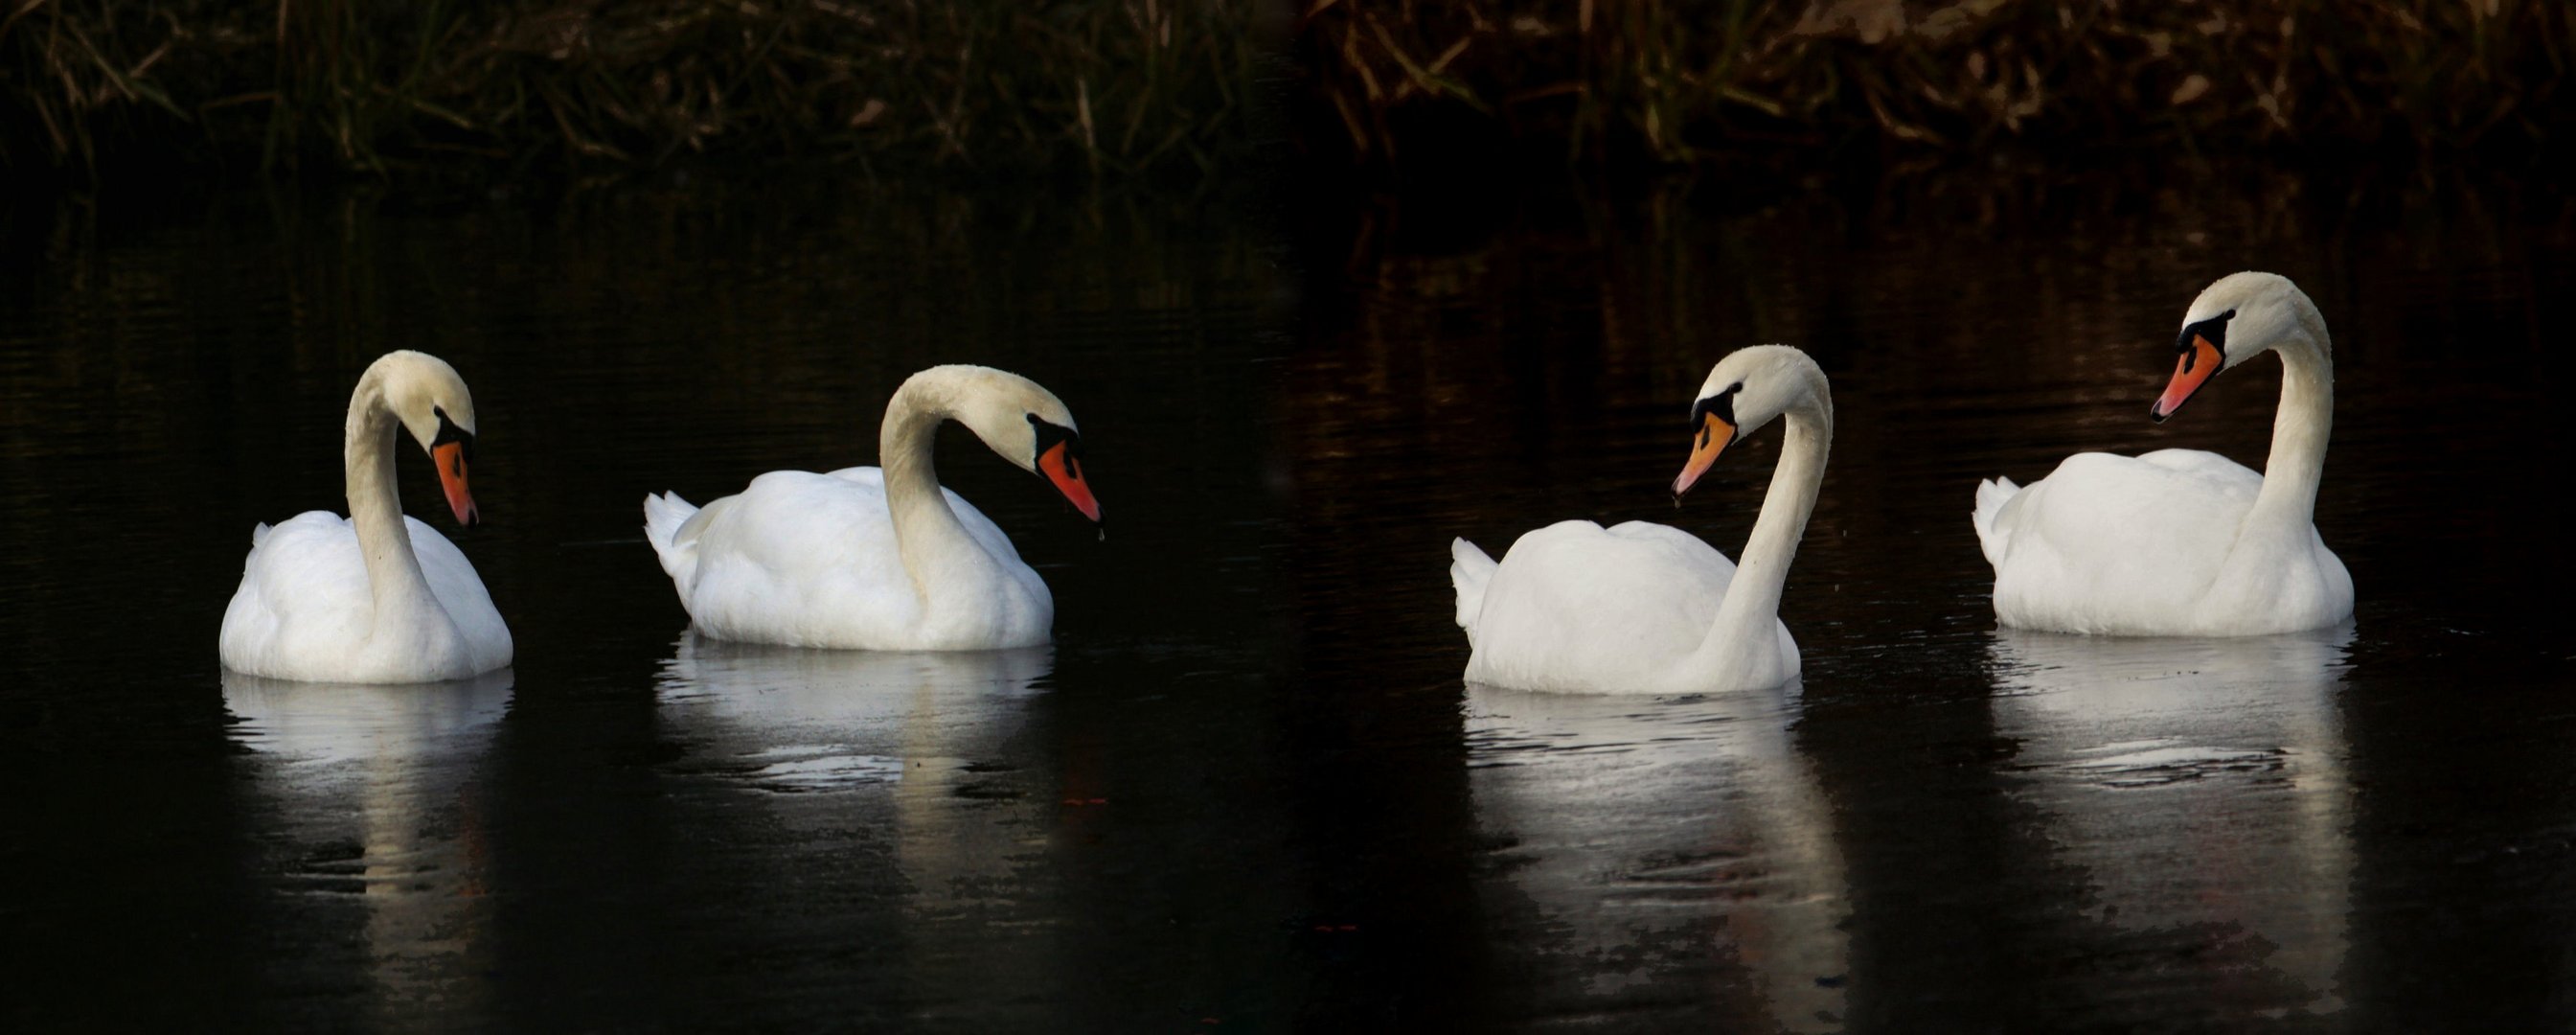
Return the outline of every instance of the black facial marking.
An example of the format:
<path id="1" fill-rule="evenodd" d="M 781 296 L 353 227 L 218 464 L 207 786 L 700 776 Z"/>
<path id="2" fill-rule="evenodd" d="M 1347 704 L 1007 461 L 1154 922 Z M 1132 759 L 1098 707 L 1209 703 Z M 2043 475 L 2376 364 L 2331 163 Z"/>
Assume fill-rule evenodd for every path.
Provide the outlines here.
<path id="1" fill-rule="evenodd" d="M 1082 476 L 1080 462 L 1082 446 L 1078 433 L 1046 421 L 1034 414 L 1025 414 L 1035 433 L 1035 452 L 1032 459 L 1033 466 L 1052 448 L 1059 443 L 1065 444 L 1065 469 L 1068 476 L 1078 481 Z"/>
<path id="2" fill-rule="evenodd" d="M 1701 399 L 1695 405 L 1689 417 L 1689 426 L 1700 443 L 1704 445 L 1708 433 L 1704 417 L 1713 413 L 1730 428 L 1739 426 L 1734 416 L 1732 399 L 1744 387 L 1740 381 L 1721 391 Z"/>
<path id="3" fill-rule="evenodd" d="M 2195 337 L 2206 338 L 2217 351 L 2223 364 L 2226 354 L 2225 332 L 2227 324 L 2236 314 L 2236 310 L 2230 309 L 2218 315 L 2186 325 L 2179 333 L 2177 343 L 2178 352 L 2183 356 L 2183 372 L 2188 373 L 2196 362 L 2196 350 L 2193 344 Z"/>
<path id="4" fill-rule="evenodd" d="M 470 463 L 473 455 L 474 435 L 457 427 L 444 412 L 443 408 L 433 407 L 433 412 L 439 420 L 439 428 L 430 446 L 433 450 L 442 445 L 452 442 L 461 443 L 463 448 L 463 458 Z"/>

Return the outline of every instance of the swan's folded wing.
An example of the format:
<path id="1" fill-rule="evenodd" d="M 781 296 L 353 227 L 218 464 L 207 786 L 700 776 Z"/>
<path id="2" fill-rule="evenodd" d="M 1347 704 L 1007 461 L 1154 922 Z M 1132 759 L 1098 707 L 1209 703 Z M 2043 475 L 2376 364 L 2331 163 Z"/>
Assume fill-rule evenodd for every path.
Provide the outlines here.
<path id="1" fill-rule="evenodd" d="M 468 643 L 478 652 L 475 661 L 487 671 L 510 663 L 514 650 L 511 635 L 472 563 L 457 546 L 429 524 L 406 515 L 405 522 L 415 554 L 433 594 Z"/>
<path id="2" fill-rule="evenodd" d="M 1736 566 L 1729 558 L 1700 538 L 1676 527 L 1644 521 L 1629 521 L 1606 529 L 1606 534 L 1620 539 L 1655 545 L 1665 552 L 1661 555 L 1674 566 L 1673 574 L 1720 595 L 1731 582 Z"/>
<path id="3" fill-rule="evenodd" d="M 2197 451 L 2170 450 L 2135 458 L 2095 453 L 2070 456 L 2048 477 L 2025 488 L 1999 511 L 1996 524 L 2011 536 L 2011 552 L 1998 570 L 1997 592 L 2023 602 L 2016 606 L 2052 609 L 2039 623 L 2053 628 L 2120 628 L 2110 617 L 2190 599 L 2207 588 L 2261 486 L 2260 477 L 2223 458 Z"/>
<path id="4" fill-rule="evenodd" d="M 883 473 L 881 468 L 873 466 L 854 466 L 828 472 L 827 476 L 877 488 L 882 491 L 883 483 Z"/>
<path id="5" fill-rule="evenodd" d="M 2252 498 L 2261 491 L 2262 474 L 2221 455 L 2209 451 L 2186 449 L 2165 449 L 2142 454 L 2136 458 L 2139 463 L 2209 482 L 2212 491 L 2244 497 L 2249 507 Z"/>
<path id="6" fill-rule="evenodd" d="M 942 494 L 963 526 L 987 552 L 1004 559 L 1015 561 L 1019 559 L 1015 546 L 1004 531 L 978 508 L 957 493 L 942 486 Z M 857 466 L 828 472 L 828 477 L 868 487 L 883 496 L 883 469 L 873 466 Z"/>
<path id="7" fill-rule="evenodd" d="M 225 663 L 243 671 L 262 668 L 267 660 L 293 648 L 284 641 L 290 635 L 334 642 L 349 635 L 373 613 L 373 602 L 358 542 L 346 519 L 326 511 L 310 511 L 264 529 L 247 557 L 241 583 L 228 606 L 218 640 Z"/>
<path id="8" fill-rule="evenodd" d="M 1015 547 L 1007 535 L 979 509 L 956 493 L 943 487 L 942 492 L 962 525 L 988 553 L 1007 562 L 1016 562 L 1020 559 Z"/>
<path id="9" fill-rule="evenodd" d="M 696 549 L 695 579 L 681 591 L 702 628 L 804 620 L 809 616 L 911 606 L 910 579 L 903 567 L 883 492 L 868 481 L 809 472 L 779 471 L 759 475 L 740 494 L 710 502 L 681 527 L 675 539 Z"/>
<path id="10" fill-rule="evenodd" d="M 1545 687 L 1539 668 L 1592 673 L 1648 670 L 1692 650 L 1703 640 L 1735 567 L 1711 546 L 1676 528 L 1635 522 L 1605 530 L 1588 521 L 1568 521 L 1524 534 L 1505 555 L 1487 588 L 1478 623 L 1477 652 L 1500 667 L 1519 669 L 1506 683 Z"/>

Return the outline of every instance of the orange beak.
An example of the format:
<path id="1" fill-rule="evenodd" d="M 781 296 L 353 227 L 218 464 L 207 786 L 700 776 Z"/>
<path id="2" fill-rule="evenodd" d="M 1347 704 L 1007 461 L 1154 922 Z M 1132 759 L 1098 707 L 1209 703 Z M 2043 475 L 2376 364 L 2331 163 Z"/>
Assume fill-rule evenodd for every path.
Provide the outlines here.
<path id="1" fill-rule="evenodd" d="M 1695 445 L 1683 470 L 1673 483 L 1673 493 L 1677 502 L 1714 463 L 1724 448 L 1731 442 L 1736 429 L 1714 413 L 1707 413 L 1695 441 Z"/>
<path id="2" fill-rule="evenodd" d="M 2168 418 L 2209 380 L 2224 364 L 2224 354 L 2205 337 L 2194 334 L 2192 347 L 2179 356 L 2176 369 L 2165 391 L 2151 407 L 2151 417 L 2159 423 Z"/>
<path id="3" fill-rule="evenodd" d="M 1040 456 L 1038 465 L 1041 471 L 1073 506 L 1095 523 L 1101 520 L 1100 506 L 1083 478 L 1079 460 L 1071 455 L 1068 442 L 1059 442 Z"/>
<path id="4" fill-rule="evenodd" d="M 459 524 L 466 527 L 479 523 L 479 512 L 470 494 L 468 486 L 464 442 L 449 442 L 434 447 L 431 451 L 446 497 Z"/>

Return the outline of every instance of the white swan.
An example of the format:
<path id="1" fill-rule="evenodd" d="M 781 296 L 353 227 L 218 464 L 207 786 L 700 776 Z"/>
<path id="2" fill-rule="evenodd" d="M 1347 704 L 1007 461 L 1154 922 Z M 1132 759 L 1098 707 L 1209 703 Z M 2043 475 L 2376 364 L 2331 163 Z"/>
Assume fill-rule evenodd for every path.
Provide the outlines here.
<path id="1" fill-rule="evenodd" d="M 2332 418 L 2332 363 L 2325 321 L 2309 298 L 2285 277 L 2243 271 L 2222 278 L 2203 291 L 2188 310 L 2177 344 L 2181 355 L 2169 386 L 2149 411 L 2161 423 L 2219 371 L 2266 351 L 2279 352 L 2286 371 L 2265 475 L 2210 452 L 2169 448 L 2132 458 L 2096 453 L 2074 454 L 2043 480 L 2021 488 L 2003 477 L 1980 485 L 1972 521 L 1996 576 L 1992 600 L 2000 623 L 2014 627 L 2093 634 L 2226 636 L 2268 634 L 2333 627 L 2351 616 L 2355 602 L 2351 576 L 2314 530 L 2313 514 Z"/>
<path id="2" fill-rule="evenodd" d="M 1827 458 L 1833 422 L 1828 380 L 1810 358 L 1792 347 L 1758 346 L 1733 352 L 1716 365 L 1693 406 L 1690 422 L 1698 443 L 1673 487 L 1677 499 L 1694 484 L 1731 440 L 1785 414 L 1786 434 L 1781 457 L 1738 568 L 1698 537 L 1660 523 L 1628 522 L 1606 530 L 1589 521 L 1565 521 L 1519 537 L 1499 565 L 1465 539 L 1453 540 L 1451 576 L 1457 591 L 1457 619 L 1472 645 L 1465 678 L 1472 683 L 1541 691 L 1673 693 L 1760 689 L 1784 685 L 1800 673 L 1800 653 L 1776 614 L 1786 574 L 1815 503 Z"/>
<path id="3" fill-rule="evenodd" d="M 1080 439 L 1068 409 L 1046 389 L 1020 376 L 980 366 L 950 365 L 916 372 L 893 394 L 880 429 L 882 469 L 861 466 L 823 474 L 781 470 L 760 475 L 744 491 L 697 508 L 671 493 L 645 497 L 645 531 L 698 631 L 719 639 L 811 647 L 889 650 L 971 650 L 1032 646 L 1049 642 L 1054 608 L 1048 588 L 986 515 L 937 483 L 930 450 L 939 424 L 956 419 L 1002 457 L 1047 477 L 1079 511 L 1097 523 L 1101 511 L 1082 475 Z"/>
<path id="4" fill-rule="evenodd" d="M 394 478 L 396 432 L 407 431 L 433 458 L 452 511 L 461 525 L 473 525 L 479 517 L 466 482 L 476 423 L 471 396 L 454 370 L 442 360 L 419 352 L 397 351 L 379 358 L 363 373 L 351 398 L 345 430 L 344 465 L 349 518 L 318 510 L 254 529 L 242 581 L 227 610 L 219 637 L 222 664 L 236 673 L 288 680 L 363 683 L 429 682 L 462 679 L 507 666 L 513 658 L 512 637 L 469 560 L 431 526 L 402 514 Z"/>

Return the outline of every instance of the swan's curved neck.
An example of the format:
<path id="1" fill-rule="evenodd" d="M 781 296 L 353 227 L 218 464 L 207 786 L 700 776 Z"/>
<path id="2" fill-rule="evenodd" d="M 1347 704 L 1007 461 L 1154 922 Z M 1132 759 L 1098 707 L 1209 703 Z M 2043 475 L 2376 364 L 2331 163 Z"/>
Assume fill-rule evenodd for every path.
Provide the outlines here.
<path id="1" fill-rule="evenodd" d="M 2333 418 L 2333 367 L 2326 333 L 2321 320 L 2305 310 L 2301 314 L 2307 339 L 2292 338 L 2276 348 L 2284 367 L 2283 385 L 2263 485 L 2248 518 L 2248 526 L 2289 528 L 2304 532 L 2311 525 Z"/>
<path id="2" fill-rule="evenodd" d="M 376 628 L 415 628 L 424 615 L 443 614 L 427 582 L 412 545 L 400 505 L 394 473 L 396 443 L 402 427 L 386 404 L 381 376 L 372 368 L 359 382 L 347 413 L 344 444 L 344 477 L 351 524 L 360 546 L 374 604 Z"/>
<path id="3" fill-rule="evenodd" d="M 986 557 L 947 502 L 936 475 L 932 449 L 938 427 L 953 417 L 956 394 L 937 379 L 918 375 L 904 383 L 889 402 L 880 431 L 880 463 L 899 556 L 912 582 L 917 597 L 926 607 L 933 598 L 930 589 L 958 566 L 978 563 Z"/>
<path id="4" fill-rule="evenodd" d="M 1784 413 L 1785 441 L 1761 510 L 1740 557 L 1739 564 L 1699 653 L 1702 661 L 1728 671 L 1736 671 L 1741 659 L 1775 651 L 1777 615 L 1788 571 L 1816 503 L 1829 452 L 1834 418 L 1829 392 L 1820 375 L 1813 376 L 1811 401 Z"/>

